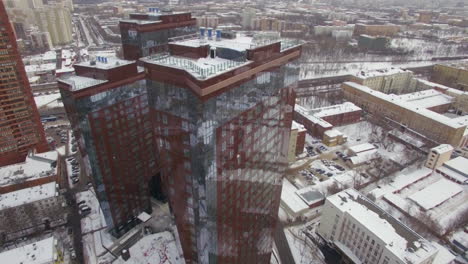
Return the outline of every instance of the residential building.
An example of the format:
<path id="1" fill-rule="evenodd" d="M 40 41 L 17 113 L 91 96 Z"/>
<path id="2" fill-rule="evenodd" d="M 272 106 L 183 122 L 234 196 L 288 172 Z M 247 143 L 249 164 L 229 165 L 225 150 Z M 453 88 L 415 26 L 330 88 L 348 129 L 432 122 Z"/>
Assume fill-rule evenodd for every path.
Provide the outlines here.
<path id="1" fill-rule="evenodd" d="M 438 146 L 433 148 L 432 148 L 428 155 L 425 165 L 427 167 L 431 169 L 436 169 L 441 166 L 447 161 L 451 159 L 451 156 L 454 149 L 451 145 L 446 144 L 442 144 Z"/>
<path id="2" fill-rule="evenodd" d="M 155 53 L 167 51 L 167 45 L 170 38 L 192 34 L 196 33 L 196 19 L 191 17 L 191 13 L 162 12 L 156 9 L 149 13 L 133 13 L 129 15 L 129 19 L 120 21 L 119 25 L 121 33 L 123 53 L 125 60 L 136 60 L 142 57 L 148 56 Z"/>
<path id="3" fill-rule="evenodd" d="M 354 29 L 355 24 L 350 24 L 346 25 L 328 25 L 320 26 L 322 25 L 314 26 L 313 31 L 315 35 L 332 35 L 334 31 L 335 32 L 351 32 L 351 36 Z M 344 34 L 346 33 L 341 33 Z"/>
<path id="4" fill-rule="evenodd" d="M 391 69 L 386 69 L 370 71 L 361 71 L 354 75 L 352 75 L 350 81 L 363 85 L 375 90 L 385 93 L 389 93 L 400 94 L 406 92 L 410 92 L 414 91 L 413 86 L 413 80 L 414 76 L 412 71 L 405 70 L 398 68 L 393 68 Z"/>
<path id="5" fill-rule="evenodd" d="M 289 140 L 289 147 L 288 160 L 289 162 L 293 162 L 296 160 L 296 156 L 302 153 L 303 153 L 304 150 L 306 133 L 307 131 L 303 125 L 297 123 L 297 122 L 293 121 Z"/>
<path id="6" fill-rule="evenodd" d="M 386 36 L 391 37 L 397 35 L 400 30 L 400 26 L 391 24 L 381 25 L 369 25 L 358 23 L 356 23 L 354 29 L 354 36 L 364 35 L 377 36 Z"/>
<path id="7" fill-rule="evenodd" d="M 343 144 L 344 143 L 347 141 L 347 136 L 346 136 L 341 132 L 336 129 L 332 129 L 324 131 L 323 140 L 322 138 L 324 144 L 330 147 L 331 147 Z"/>
<path id="8" fill-rule="evenodd" d="M 445 177 L 452 181 L 456 182 L 456 183 L 465 185 L 468 184 L 468 159 L 464 157 L 457 157 L 455 158 L 447 161 L 441 166 L 436 169 L 436 171 Z"/>
<path id="9" fill-rule="evenodd" d="M 433 72 L 431 77 L 431 81 L 455 88 L 462 91 L 468 91 L 468 63 L 453 63 L 451 64 L 436 64 L 433 69 Z"/>
<path id="10" fill-rule="evenodd" d="M 219 23 L 219 17 L 215 15 L 204 15 L 206 16 L 196 17 L 197 21 L 197 26 L 201 27 L 216 28 L 218 27 Z"/>
<path id="11" fill-rule="evenodd" d="M 427 109 L 403 98 L 390 94 L 390 95 L 377 91 L 365 86 L 352 82 L 344 82 L 342 86 L 346 99 L 354 103 L 363 109 L 375 115 L 380 116 L 394 122 L 398 123 L 400 127 L 414 131 L 439 144 L 449 144 L 455 147 L 465 147 L 468 135 L 467 130 L 467 123 L 459 120 L 450 118 Z"/>
<path id="12" fill-rule="evenodd" d="M 49 32 L 50 37 L 53 45 L 63 45 L 71 43 L 73 40 L 72 32 L 71 11 L 64 3 L 55 3 L 53 4 L 49 4 L 41 8 L 37 8 L 33 10 L 37 25 L 40 31 L 45 32 Z"/>
<path id="13" fill-rule="evenodd" d="M 433 11 L 429 11 L 421 10 L 420 12 L 419 10 L 418 22 L 425 23 L 430 23 L 433 17 Z"/>
<path id="14" fill-rule="evenodd" d="M 61 257 L 59 253 L 60 248 L 59 247 L 58 240 L 53 237 L 48 237 L 50 238 L 43 239 L 36 242 L 21 246 L 1 252 L 0 254 L 0 258 L 4 263 L 15 264 L 20 264 L 24 263 L 33 264 L 54 264 L 61 260 Z"/>
<path id="15" fill-rule="evenodd" d="M 3 2 L 0 2 L 0 61 L 3 61 L 0 65 L 0 102 L 1 106 L 0 113 L 0 166 L 3 166 L 24 161 L 27 154 L 30 150 L 35 149 L 39 152 L 44 152 L 48 150 L 48 146 L 43 129 L 27 77 L 26 78 L 25 68 L 20 55 L 13 31 L 6 12 Z"/>
<path id="16" fill-rule="evenodd" d="M 358 47 L 363 50 L 368 51 L 384 51 L 388 49 L 389 48 L 391 39 L 387 37 L 378 36 L 360 35 L 358 39 Z"/>
<path id="17" fill-rule="evenodd" d="M 429 264 L 433 263 L 438 250 L 434 245 L 402 223 L 356 190 L 352 189 L 348 189 L 326 198 L 322 211 L 321 221 L 317 231 L 319 235 L 332 245 L 351 263 L 378 264 L 400 263 Z"/>
<path id="18" fill-rule="evenodd" d="M 256 15 L 256 11 L 255 9 L 251 7 L 248 7 L 243 9 L 242 17 L 242 21 L 241 22 L 244 29 L 248 30 L 252 28 L 252 22 Z"/>
<path id="19" fill-rule="evenodd" d="M 34 32 L 30 34 L 31 44 L 31 46 L 35 49 L 42 50 L 46 50 L 44 51 L 51 50 L 53 47 L 52 40 L 49 32 Z"/>
<path id="20" fill-rule="evenodd" d="M 299 105 L 295 104 L 294 120 L 299 123 L 305 126 L 305 127 L 313 136 L 322 138 L 326 130 L 332 129 L 335 126 L 350 124 L 360 121 L 361 117 L 361 109 L 352 103 L 348 102 L 344 102 L 346 103 L 309 110 Z"/>
<path id="21" fill-rule="evenodd" d="M 287 162 L 289 140 L 295 97 L 293 89 L 297 84 L 300 69 L 296 60 L 301 56 L 301 42 L 281 39 L 271 39 L 269 34 L 265 37 L 260 33 L 253 37 L 239 33 L 228 39 L 212 38 L 202 35 L 198 38 L 172 42 L 169 46 L 170 56 L 149 57 L 144 59 L 151 109 L 155 117 L 155 129 L 161 160 L 162 181 L 167 191 L 170 206 L 174 214 L 186 263 L 270 263 L 274 229 L 276 225 L 281 192 L 281 181 Z"/>
<path id="22" fill-rule="evenodd" d="M 136 218 L 142 211 L 151 212 L 150 197 L 150 181 L 157 182 L 156 146 L 145 81 L 145 75 L 143 69 L 138 67 L 135 61 L 129 61 L 112 58 L 97 57 L 97 60 L 74 64 L 75 74 L 59 80 L 59 87 L 66 112 L 71 124 L 84 164 L 83 169 L 86 174 L 92 177 L 96 191 L 107 225 L 115 236 L 120 236 L 136 224 Z"/>
<path id="23" fill-rule="evenodd" d="M 67 219 L 65 198 L 58 193 L 58 184 L 55 182 L 48 183 L 11 192 L 0 195 L 0 242 L 4 243 L 13 240 L 66 224 Z"/>

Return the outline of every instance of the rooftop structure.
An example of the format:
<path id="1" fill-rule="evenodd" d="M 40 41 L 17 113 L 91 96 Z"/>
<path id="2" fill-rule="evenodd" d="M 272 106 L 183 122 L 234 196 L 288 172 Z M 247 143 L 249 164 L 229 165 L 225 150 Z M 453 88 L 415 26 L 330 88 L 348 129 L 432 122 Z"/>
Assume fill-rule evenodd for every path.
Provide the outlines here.
<path id="1" fill-rule="evenodd" d="M 373 145 L 369 143 L 364 143 L 362 144 L 357 145 L 350 147 L 349 146 L 350 153 L 356 155 L 360 153 L 376 149 L 377 148 Z"/>
<path id="2" fill-rule="evenodd" d="M 353 189 L 348 189 L 334 195 L 327 197 L 322 213 L 322 218 L 318 232 L 321 236 L 333 244 L 348 257 L 356 263 L 412 263 L 416 264 L 421 263 L 431 263 L 437 253 L 437 249 L 431 243 L 402 223 L 393 217 L 357 191 Z M 356 239 L 359 235 L 363 240 Z"/>
<path id="3" fill-rule="evenodd" d="M 0 259 L 2 263 L 15 264 L 54 264 L 58 256 L 56 250 L 56 241 L 53 236 L 48 238 L 23 246 L 6 251 L 0 253 Z"/>
<path id="4" fill-rule="evenodd" d="M 464 157 L 457 157 L 455 158 L 445 162 L 441 167 L 437 168 L 437 172 L 441 173 L 443 175 L 451 180 L 456 182 L 460 184 L 468 184 L 468 159 Z"/>
<path id="5" fill-rule="evenodd" d="M 15 191 L 0 195 L 0 211 L 5 209 L 14 207 L 52 197 L 58 195 L 57 190 L 57 186 L 56 182 L 52 182 L 41 185 Z"/>

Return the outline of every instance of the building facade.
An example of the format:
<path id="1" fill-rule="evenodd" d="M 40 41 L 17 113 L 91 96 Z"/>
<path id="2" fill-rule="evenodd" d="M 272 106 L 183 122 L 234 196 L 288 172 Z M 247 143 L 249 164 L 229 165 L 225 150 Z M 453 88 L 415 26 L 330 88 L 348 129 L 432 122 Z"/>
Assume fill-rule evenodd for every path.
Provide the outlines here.
<path id="1" fill-rule="evenodd" d="M 143 14 L 130 14 L 129 19 L 120 21 L 119 25 L 121 33 L 123 55 L 126 60 L 136 60 L 142 57 L 148 56 L 155 53 L 167 51 L 167 45 L 170 38 L 192 34 L 196 33 L 196 26 L 197 20 L 191 17 L 191 13 L 163 13 L 155 10 L 155 12 Z"/>
<path id="2" fill-rule="evenodd" d="M 75 75 L 59 80 L 59 86 L 65 108 L 80 150 L 85 165 L 83 169 L 92 178 L 107 224 L 117 237 L 136 224 L 135 218 L 143 211 L 151 212 L 149 182 L 157 173 L 154 136 L 143 72 L 137 68 L 136 62 L 103 58 L 98 57 L 98 61 L 85 62 L 75 65 Z"/>
<path id="3" fill-rule="evenodd" d="M 431 140 L 440 144 L 449 144 L 455 147 L 464 147 L 467 135 L 466 133 L 467 125 L 455 119 L 451 119 L 445 116 L 432 111 L 397 96 L 392 95 L 388 95 L 365 86 L 352 82 L 344 82 L 342 86 L 346 99 L 356 104 L 364 110 L 376 115 L 383 117 L 398 123 L 404 129 L 409 129 L 417 132 Z"/>
<path id="4" fill-rule="evenodd" d="M 356 36 L 362 35 L 379 36 L 386 36 L 391 37 L 397 35 L 400 30 L 400 26 L 391 24 L 383 25 L 369 25 L 363 24 L 357 23 L 359 24 L 355 24 L 354 31 L 353 35 Z"/>
<path id="5" fill-rule="evenodd" d="M 400 94 L 406 92 L 411 92 L 415 90 L 415 81 L 413 81 L 414 74 L 411 71 L 399 69 L 381 70 L 377 70 L 368 72 L 362 71 L 354 75 L 352 75 L 350 81 L 358 83 L 368 87 L 375 90 L 385 93 L 389 93 Z"/>
<path id="6" fill-rule="evenodd" d="M 432 264 L 438 250 L 434 245 L 393 217 L 357 191 L 353 189 L 348 189 L 326 198 L 322 211 L 320 225 L 317 232 L 322 238 L 337 249 L 347 259 L 348 263 L 379 264 L 414 263 L 415 264 Z"/>
<path id="7" fill-rule="evenodd" d="M 289 137 L 295 98 L 293 89 L 297 84 L 299 68 L 295 61 L 301 54 L 301 44 L 284 40 L 266 41 L 246 36 L 237 36 L 232 39 L 211 39 L 204 37 L 172 43 L 170 47 L 180 56 L 172 55 L 144 59 L 151 109 L 154 113 L 155 128 L 161 162 L 161 170 L 164 186 L 167 191 L 171 209 L 175 216 L 186 263 L 269 263 L 281 192 L 281 180 L 287 161 Z"/>
<path id="8" fill-rule="evenodd" d="M 288 155 L 288 160 L 289 162 L 293 162 L 296 160 L 296 156 L 302 153 L 303 153 L 305 144 L 306 133 L 307 131 L 303 125 L 297 123 L 297 122 L 293 121 L 292 124 L 289 142 Z"/>
<path id="9" fill-rule="evenodd" d="M 3 2 L 0 5 L 0 106 L 0 166 L 2 166 L 24 161 L 28 151 L 35 148 L 39 152 L 43 152 L 48 150 L 48 146 L 36 106 L 20 54 L 19 54 L 15 36 L 7 15 Z"/>
<path id="10" fill-rule="evenodd" d="M 454 150 L 452 146 L 447 144 L 443 144 L 436 147 L 432 148 L 428 155 L 425 165 L 427 167 L 431 169 L 435 169 L 441 166 L 447 161 L 451 159 L 451 157 L 453 150 Z"/>
<path id="11" fill-rule="evenodd" d="M 461 63 L 459 64 L 446 64 L 448 65 L 439 64 L 435 65 L 432 72 L 431 81 L 438 83 L 464 91 L 468 91 L 468 65 Z"/>

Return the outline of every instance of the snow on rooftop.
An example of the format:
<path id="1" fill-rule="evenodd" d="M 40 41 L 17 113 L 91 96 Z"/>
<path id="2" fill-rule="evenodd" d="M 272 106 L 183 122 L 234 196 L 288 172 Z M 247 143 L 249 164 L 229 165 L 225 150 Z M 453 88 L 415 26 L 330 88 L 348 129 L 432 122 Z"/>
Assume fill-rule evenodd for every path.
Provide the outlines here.
<path id="1" fill-rule="evenodd" d="M 390 184 L 387 184 L 373 190 L 371 192 L 377 199 L 387 194 L 393 193 L 399 191 L 424 178 L 432 174 L 432 170 L 426 167 L 422 167 L 422 168 L 407 174 L 400 174 L 396 176 Z"/>
<path id="2" fill-rule="evenodd" d="M 56 167 L 52 167 L 52 163 L 57 162 L 58 154 L 56 150 L 48 152 L 42 153 L 36 153 L 32 155 L 27 155 L 25 162 L 23 162 L 6 166 L 0 168 L 0 186 L 11 185 L 19 182 L 24 181 L 45 177 L 56 175 Z"/>
<path id="3" fill-rule="evenodd" d="M 48 108 L 63 107 L 63 103 L 61 103 L 61 97 L 60 93 L 51 93 L 53 94 L 46 95 L 34 96 L 34 98 L 37 108 L 47 107 Z"/>
<path id="4" fill-rule="evenodd" d="M 444 165 L 448 166 L 448 167 L 468 173 L 468 159 L 464 157 L 457 157 L 455 158 L 450 160 L 444 163 Z"/>
<path id="5" fill-rule="evenodd" d="M 56 196 L 57 192 L 56 181 L 44 184 L 15 191 L 4 194 L 0 194 L 0 209 L 2 210 L 41 200 Z"/>
<path id="6" fill-rule="evenodd" d="M 419 205 L 425 210 L 429 210 L 443 203 L 452 197 L 462 192 L 463 190 L 461 186 L 449 180 L 442 178 L 434 183 L 419 191 L 407 197 Z"/>
<path id="7" fill-rule="evenodd" d="M 341 114 L 353 112 L 362 110 L 361 109 L 361 108 L 350 102 L 346 102 L 344 103 L 320 108 L 312 109 L 311 109 L 309 113 L 313 114 L 315 116 L 320 118 Z"/>
<path id="8" fill-rule="evenodd" d="M 64 78 L 60 79 L 60 81 L 67 84 L 71 86 L 71 90 L 73 91 L 77 91 L 91 87 L 105 83 L 109 82 L 105 80 L 100 80 L 92 78 L 80 76 L 72 75 Z"/>
<path id="9" fill-rule="evenodd" d="M 171 233 L 167 231 L 159 233 L 145 236 L 136 243 L 136 244 L 129 248 L 130 258 L 128 261 L 124 261 L 121 256 L 113 263 L 116 264 L 134 263 L 137 264 L 158 264 L 165 263 L 180 264 L 184 264 L 185 262 L 183 258 L 179 252 L 177 248 L 175 239 Z"/>
<path id="10" fill-rule="evenodd" d="M 356 154 L 359 153 L 376 149 L 377 148 L 373 145 L 369 143 L 364 143 L 362 144 L 357 145 L 350 147 L 349 146 L 349 150 Z"/>
<path id="11" fill-rule="evenodd" d="M 0 253 L 0 259 L 1 263 L 10 264 L 36 264 L 53 263 L 57 256 L 55 250 L 55 241 L 54 237 L 49 237 L 49 238 L 42 240 L 20 247 L 16 248 Z"/>
<path id="12" fill-rule="evenodd" d="M 454 98 L 450 96 L 433 89 L 428 89 L 430 90 L 426 90 L 400 95 L 392 95 L 396 100 L 400 100 L 415 104 L 416 105 L 421 107 L 428 108 L 437 106 L 441 105 L 450 104 L 454 101 Z"/>
<path id="13" fill-rule="evenodd" d="M 99 56 L 99 55 L 94 59 L 96 60 L 91 60 L 83 62 L 74 65 L 93 68 L 102 69 L 110 69 L 130 64 L 135 63 L 135 61 L 124 60 L 113 56 Z"/>
<path id="14" fill-rule="evenodd" d="M 318 124 L 324 128 L 333 127 L 333 125 L 326 121 L 320 118 L 316 117 L 312 114 L 310 112 L 310 110 L 309 110 L 304 107 L 297 104 L 296 104 L 294 109 L 295 111 L 296 112 L 308 119 L 313 123 L 316 124 Z"/>
<path id="15" fill-rule="evenodd" d="M 456 256 L 452 254 L 449 250 L 438 243 L 434 242 L 432 243 L 438 250 L 438 252 L 435 257 L 432 263 L 443 264 L 448 264 L 453 263 L 453 262 L 456 258 Z"/>
<path id="16" fill-rule="evenodd" d="M 302 131 L 306 130 L 304 126 L 303 125 L 296 122 L 297 121 L 292 121 L 292 130 L 297 130 Z"/>
<path id="17" fill-rule="evenodd" d="M 28 65 L 25 66 L 25 70 L 27 74 L 33 74 L 45 72 L 48 72 L 56 70 L 56 63 L 44 63 L 40 64 Z"/>
<path id="18" fill-rule="evenodd" d="M 421 115 L 448 126 L 453 128 L 457 128 L 466 127 L 466 124 L 463 123 L 432 111 L 426 109 L 417 105 L 394 97 L 395 96 L 385 94 L 381 92 L 372 89 L 366 86 L 362 85 L 352 82 L 345 82 L 346 85 L 354 88 L 368 94 L 372 94 L 375 97 L 381 99 L 399 106 L 408 110 L 414 112 L 419 115 Z"/>
<path id="19" fill-rule="evenodd" d="M 451 145 L 447 144 L 442 144 L 438 146 L 431 149 L 431 151 L 435 152 L 439 154 L 446 153 L 446 152 L 453 151 L 454 149 Z"/>
<path id="20" fill-rule="evenodd" d="M 402 68 L 391 68 L 389 69 L 380 69 L 368 71 L 361 71 L 355 74 L 355 76 L 364 79 L 373 77 L 386 76 L 402 73 L 411 73 L 411 71 L 400 69 Z"/>
<path id="21" fill-rule="evenodd" d="M 283 186 L 281 194 L 281 199 L 282 203 L 288 207 L 294 214 L 297 214 L 309 208 L 307 204 L 300 198 L 298 194 L 295 193 L 299 190 L 286 179 L 284 179 L 283 182 Z"/>
<path id="22" fill-rule="evenodd" d="M 210 39 L 206 37 L 204 38 L 195 38 L 184 40 L 173 42 L 171 43 L 183 46 L 194 47 L 198 47 L 208 45 L 211 47 L 222 48 L 226 48 L 233 49 L 239 51 L 246 51 L 247 49 L 251 49 L 255 47 L 255 42 L 254 37 L 243 34 L 238 33 L 235 38 L 232 39 L 222 38 L 218 40 L 214 37 Z M 215 32 L 212 33 L 215 35 Z"/>
<path id="23" fill-rule="evenodd" d="M 341 136 L 344 134 L 342 133 L 336 129 L 331 129 L 326 131 L 325 130 L 324 134 L 331 138 Z"/>
<path id="24" fill-rule="evenodd" d="M 327 200 L 341 211 L 353 218 L 369 231 L 375 235 L 385 243 L 385 247 L 401 259 L 406 259 L 406 260 L 418 263 L 430 257 L 435 251 L 435 247 L 422 237 L 407 227 L 402 223 L 388 214 L 378 206 L 362 195 L 357 191 L 353 189 L 348 189 L 328 197 Z"/>

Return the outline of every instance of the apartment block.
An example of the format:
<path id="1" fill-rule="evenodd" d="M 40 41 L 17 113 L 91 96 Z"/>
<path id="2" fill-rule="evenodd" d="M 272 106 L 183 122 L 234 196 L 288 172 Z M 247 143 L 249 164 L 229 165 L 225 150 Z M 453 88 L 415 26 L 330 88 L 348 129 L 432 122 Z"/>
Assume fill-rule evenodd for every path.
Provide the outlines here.
<path id="1" fill-rule="evenodd" d="M 389 93 L 400 94 L 405 92 L 409 92 L 414 90 L 414 82 L 413 80 L 414 76 L 413 72 L 407 70 L 403 70 L 398 68 L 391 68 L 393 69 L 388 69 L 369 71 L 361 71 L 354 75 L 352 75 L 350 81 L 366 86 L 377 91 L 389 94 Z"/>
<path id="2" fill-rule="evenodd" d="M 451 64 L 437 64 L 434 66 L 431 78 L 431 81 L 455 88 L 462 91 L 468 91 L 468 63 L 453 63 Z"/>
<path id="3" fill-rule="evenodd" d="M 24 161 L 29 151 L 35 149 L 39 152 L 44 152 L 48 150 L 48 146 L 36 106 L 26 74 L 24 65 L 18 50 L 15 36 L 7 15 L 3 2 L 0 2 L 0 62 L 0 103 L 1 107 L 0 114 L 0 166 L 3 166 Z"/>
<path id="4" fill-rule="evenodd" d="M 354 189 L 348 189 L 326 198 L 322 211 L 320 225 L 317 232 L 326 241 L 337 249 L 345 258 L 348 263 L 379 264 L 403 263 L 424 264 L 430 264 L 434 262 L 438 249 L 434 245 L 402 223 L 398 219 L 394 218 L 384 210 Z"/>
<path id="5" fill-rule="evenodd" d="M 296 155 L 297 155 L 301 154 L 304 150 L 306 133 L 307 131 L 304 126 L 294 121 L 293 120 L 292 125 L 291 132 L 289 142 L 289 146 L 288 161 L 293 163 L 296 159 Z"/>
<path id="6" fill-rule="evenodd" d="M 400 30 L 400 26 L 392 24 L 380 25 L 369 25 L 358 23 L 356 25 L 355 23 L 354 31 L 353 35 L 356 36 L 362 35 L 379 36 L 386 36 L 391 37 L 397 35 Z"/>
<path id="7" fill-rule="evenodd" d="M 387 119 L 392 120 L 400 124 L 403 129 L 408 128 L 417 132 L 433 141 L 443 144 L 449 144 L 455 147 L 464 147 L 468 136 L 467 129 L 467 124 L 462 120 L 450 118 L 427 109 L 423 106 L 421 106 L 394 95 L 388 95 L 365 86 L 352 82 L 344 82 L 342 86 L 346 99 L 356 104 L 364 110 Z"/>

